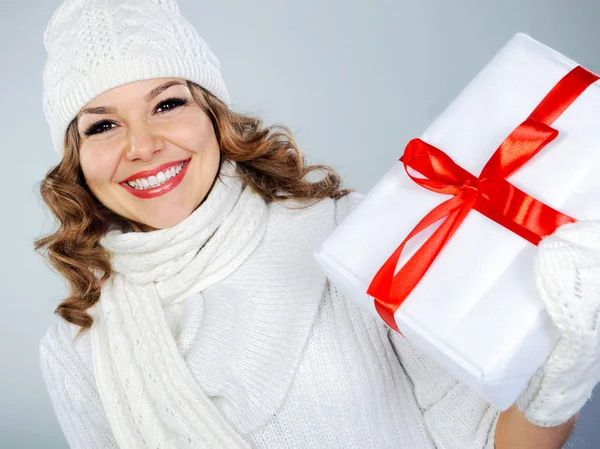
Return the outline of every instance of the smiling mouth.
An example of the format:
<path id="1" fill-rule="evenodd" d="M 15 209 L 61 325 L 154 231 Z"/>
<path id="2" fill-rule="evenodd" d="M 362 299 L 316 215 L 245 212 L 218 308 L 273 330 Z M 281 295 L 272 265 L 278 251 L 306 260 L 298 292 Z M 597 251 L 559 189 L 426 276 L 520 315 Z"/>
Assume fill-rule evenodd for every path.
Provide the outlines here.
<path id="1" fill-rule="evenodd" d="M 182 180 L 185 175 L 190 159 L 188 159 L 172 166 L 165 170 L 159 172 L 155 175 L 144 178 L 138 178 L 134 180 L 121 182 L 120 185 L 137 197 L 146 199 L 162 195 L 176 187 Z"/>
<path id="2" fill-rule="evenodd" d="M 159 172 L 155 175 L 144 178 L 138 178 L 134 180 L 129 181 L 125 182 L 131 187 L 138 190 L 144 190 L 160 186 L 167 182 L 170 179 L 174 178 L 183 168 L 187 161 L 183 161 L 164 170 Z"/>

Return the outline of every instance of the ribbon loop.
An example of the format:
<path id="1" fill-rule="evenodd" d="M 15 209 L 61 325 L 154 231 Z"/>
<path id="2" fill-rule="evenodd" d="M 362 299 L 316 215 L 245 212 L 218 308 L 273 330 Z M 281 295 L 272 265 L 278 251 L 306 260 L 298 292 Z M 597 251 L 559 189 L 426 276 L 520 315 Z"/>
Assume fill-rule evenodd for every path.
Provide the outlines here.
<path id="1" fill-rule="evenodd" d="M 400 159 L 403 163 L 408 176 L 416 183 L 432 191 L 443 194 L 456 195 L 461 193 L 463 184 L 468 180 L 476 181 L 476 178 L 457 164 L 446 154 L 437 148 L 420 139 L 412 139 L 406 147 L 404 155 Z M 414 177 L 408 170 L 409 167 L 426 177 L 422 178 Z"/>

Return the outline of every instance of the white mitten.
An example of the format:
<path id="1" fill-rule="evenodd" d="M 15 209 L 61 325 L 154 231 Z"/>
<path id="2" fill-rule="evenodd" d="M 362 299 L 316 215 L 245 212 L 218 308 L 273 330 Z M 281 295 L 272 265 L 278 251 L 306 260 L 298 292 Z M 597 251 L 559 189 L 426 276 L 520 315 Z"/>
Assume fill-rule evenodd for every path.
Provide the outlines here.
<path id="1" fill-rule="evenodd" d="M 567 421 L 578 412 L 591 395 L 593 388 L 600 380 L 600 221 L 587 220 L 562 226 L 553 234 L 543 239 L 538 247 L 535 265 L 535 272 L 538 291 L 554 323 L 561 333 L 561 338 L 544 364 L 530 381 L 528 387 L 518 399 L 517 404 L 529 421 L 539 426 L 546 427 L 556 426 Z"/>

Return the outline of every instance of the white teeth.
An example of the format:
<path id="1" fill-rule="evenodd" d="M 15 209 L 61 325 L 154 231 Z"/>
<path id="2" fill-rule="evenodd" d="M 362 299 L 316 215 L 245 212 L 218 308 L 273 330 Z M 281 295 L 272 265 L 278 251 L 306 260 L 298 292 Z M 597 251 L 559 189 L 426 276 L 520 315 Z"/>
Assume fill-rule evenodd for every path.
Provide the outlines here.
<path id="1" fill-rule="evenodd" d="M 155 176 L 151 176 L 147 178 L 140 178 L 127 182 L 130 187 L 140 190 L 145 189 L 150 187 L 154 187 L 161 184 L 165 183 L 169 179 L 177 175 L 181 170 L 186 162 L 183 162 L 179 164 L 168 169 L 164 171 L 158 172 Z"/>

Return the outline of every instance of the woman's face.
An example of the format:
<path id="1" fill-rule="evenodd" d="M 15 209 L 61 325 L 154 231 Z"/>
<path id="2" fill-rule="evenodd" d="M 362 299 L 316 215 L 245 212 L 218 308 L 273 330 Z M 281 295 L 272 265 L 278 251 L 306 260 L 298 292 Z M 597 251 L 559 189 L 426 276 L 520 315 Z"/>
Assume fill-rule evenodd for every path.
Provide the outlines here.
<path id="1" fill-rule="evenodd" d="M 191 214 L 207 195 L 218 171 L 220 152 L 215 133 L 210 118 L 194 100 L 185 80 L 174 78 L 162 78 L 138 81 L 115 88 L 103 93 L 87 104 L 78 114 L 78 129 L 80 137 L 80 162 L 85 179 L 91 191 L 102 204 L 119 215 L 159 229 L 172 227 Z"/>

